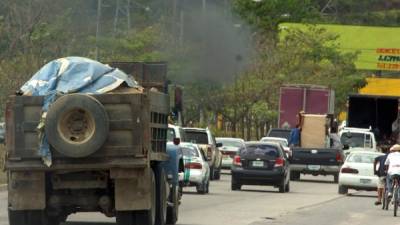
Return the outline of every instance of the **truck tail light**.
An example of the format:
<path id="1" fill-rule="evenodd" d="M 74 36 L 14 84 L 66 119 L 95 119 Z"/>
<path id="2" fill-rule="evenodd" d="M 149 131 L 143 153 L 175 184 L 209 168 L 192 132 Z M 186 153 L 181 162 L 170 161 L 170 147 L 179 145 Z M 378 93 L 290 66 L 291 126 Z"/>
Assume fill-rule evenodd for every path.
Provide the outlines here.
<path id="1" fill-rule="evenodd" d="M 337 151 L 336 157 L 336 161 L 341 163 L 342 161 L 343 163 L 343 158 L 341 154 L 338 152 Z"/>
<path id="2" fill-rule="evenodd" d="M 355 169 L 348 167 L 343 168 L 341 169 L 341 173 L 348 173 L 353 174 L 357 174 L 360 172 L 356 169 Z"/>
<path id="3" fill-rule="evenodd" d="M 275 163 L 274 167 L 283 167 L 284 165 L 284 160 L 281 156 L 279 159 L 278 157 L 275 161 Z"/>
<path id="4" fill-rule="evenodd" d="M 202 169 L 202 164 L 200 163 L 187 163 L 185 166 L 186 169 Z"/>
<path id="5" fill-rule="evenodd" d="M 242 166 L 241 157 L 238 155 L 237 154 L 234 158 L 233 163 L 235 166 Z"/>

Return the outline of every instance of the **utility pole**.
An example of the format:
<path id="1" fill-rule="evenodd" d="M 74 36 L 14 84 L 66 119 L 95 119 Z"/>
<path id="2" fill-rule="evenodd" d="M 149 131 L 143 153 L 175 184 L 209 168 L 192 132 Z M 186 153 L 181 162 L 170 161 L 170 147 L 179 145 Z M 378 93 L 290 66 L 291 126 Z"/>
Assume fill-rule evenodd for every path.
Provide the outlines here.
<path id="1" fill-rule="evenodd" d="M 100 30 L 100 24 L 101 14 L 102 0 L 98 0 L 97 11 L 97 19 L 96 23 L 97 21 L 96 30 L 96 35 L 95 46 L 96 44 L 95 51 L 95 57 L 97 61 L 99 59 L 98 46 L 98 41 Z"/>
<path id="2" fill-rule="evenodd" d="M 130 10 L 130 6 L 131 0 L 127 0 L 127 24 L 128 32 L 131 28 L 131 19 Z"/>
<path id="3" fill-rule="evenodd" d="M 184 38 L 184 31 L 185 27 L 184 18 L 184 13 L 183 9 L 181 9 L 180 14 L 180 25 L 179 40 L 181 46 L 183 46 Z"/>
<path id="4" fill-rule="evenodd" d="M 116 7 L 115 11 L 113 31 L 114 31 L 113 35 L 115 36 L 117 32 L 117 28 L 119 16 L 120 6 L 120 1 L 118 0 L 116 0 Z"/>

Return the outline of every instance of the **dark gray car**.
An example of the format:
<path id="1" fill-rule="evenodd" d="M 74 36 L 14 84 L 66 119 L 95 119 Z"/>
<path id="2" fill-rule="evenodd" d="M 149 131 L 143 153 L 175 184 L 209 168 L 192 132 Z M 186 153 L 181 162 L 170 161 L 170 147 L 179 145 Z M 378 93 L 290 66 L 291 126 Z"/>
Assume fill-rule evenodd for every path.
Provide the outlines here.
<path id="1" fill-rule="evenodd" d="M 235 156 L 231 171 L 232 177 L 231 186 L 232 190 L 240 190 L 242 185 L 265 185 L 277 187 L 280 193 L 289 192 L 290 188 L 290 171 L 288 159 L 281 146 L 278 144 L 270 142 L 246 142 L 245 148 L 240 149 L 237 155 Z"/>

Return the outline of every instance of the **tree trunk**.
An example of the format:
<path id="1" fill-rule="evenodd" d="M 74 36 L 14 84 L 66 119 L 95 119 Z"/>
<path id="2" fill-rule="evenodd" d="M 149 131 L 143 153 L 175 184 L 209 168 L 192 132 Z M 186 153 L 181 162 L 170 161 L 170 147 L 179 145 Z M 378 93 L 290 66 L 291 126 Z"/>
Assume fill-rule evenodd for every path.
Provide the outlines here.
<path id="1" fill-rule="evenodd" d="M 251 141 L 250 140 L 252 139 L 251 135 L 252 131 L 251 133 L 252 128 L 252 124 L 251 115 L 248 115 L 247 118 L 247 125 L 246 123 L 247 127 L 247 140 Z"/>
<path id="2" fill-rule="evenodd" d="M 237 123 L 236 124 L 236 119 L 234 119 L 231 124 L 231 128 L 232 134 L 233 137 L 237 137 L 236 129 Z"/>
<path id="3" fill-rule="evenodd" d="M 256 139 L 259 140 L 260 140 L 260 136 L 259 133 L 260 135 L 260 131 L 259 127 L 260 129 L 259 122 L 258 120 L 255 120 L 254 126 L 255 124 Z"/>
<path id="4" fill-rule="evenodd" d="M 245 117 L 244 115 L 241 119 L 241 138 L 245 139 Z"/>

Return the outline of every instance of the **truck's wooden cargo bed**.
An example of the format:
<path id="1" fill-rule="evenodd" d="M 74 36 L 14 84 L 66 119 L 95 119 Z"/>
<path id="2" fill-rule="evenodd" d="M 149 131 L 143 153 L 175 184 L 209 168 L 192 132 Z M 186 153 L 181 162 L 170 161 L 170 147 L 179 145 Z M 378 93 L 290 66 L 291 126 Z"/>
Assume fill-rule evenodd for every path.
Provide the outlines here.
<path id="1" fill-rule="evenodd" d="M 11 96 L 7 106 L 6 115 L 7 119 L 6 136 L 6 142 L 8 153 L 8 159 L 6 163 L 7 168 L 11 170 L 17 170 L 21 169 L 25 170 L 36 169 L 40 170 L 59 169 L 98 169 L 114 167 L 128 168 L 141 167 L 148 165 L 150 158 L 162 159 L 165 153 L 167 124 L 169 108 L 168 99 L 168 95 L 159 92 L 151 91 L 141 93 L 119 93 L 96 95 L 93 96 L 102 103 L 106 110 L 109 118 L 110 129 L 108 138 L 102 148 L 92 155 L 84 158 L 69 158 L 59 153 L 55 149 L 51 149 L 53 160 L 53 164 L 49 169 L 43 164 L 39 152 L 39 137 L 36 129 L 39 123 L 43 101 L 43 97 L 19 96 Z M 147 153 L 151 150 L 151 154 Z"/>

